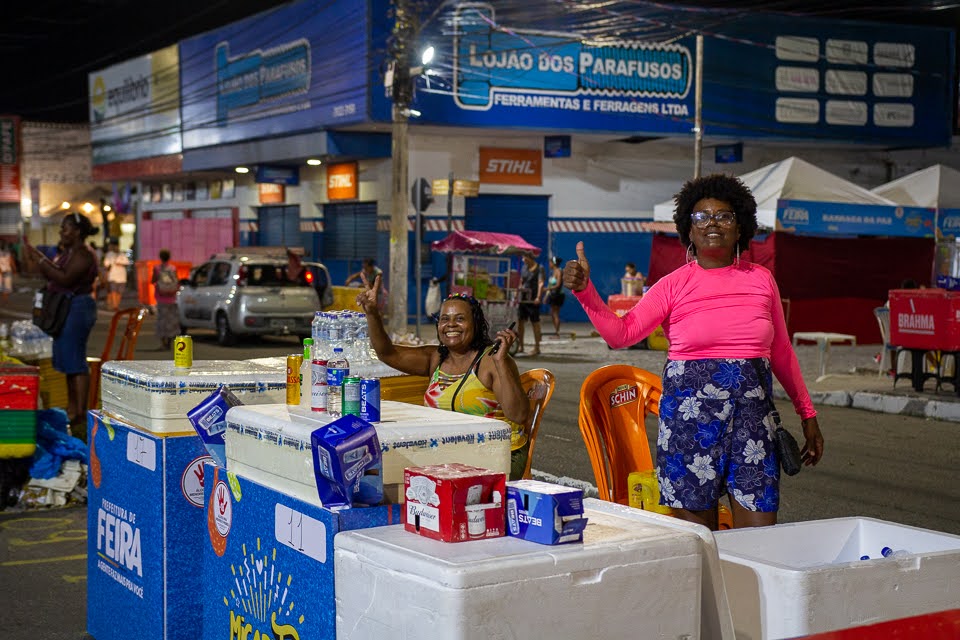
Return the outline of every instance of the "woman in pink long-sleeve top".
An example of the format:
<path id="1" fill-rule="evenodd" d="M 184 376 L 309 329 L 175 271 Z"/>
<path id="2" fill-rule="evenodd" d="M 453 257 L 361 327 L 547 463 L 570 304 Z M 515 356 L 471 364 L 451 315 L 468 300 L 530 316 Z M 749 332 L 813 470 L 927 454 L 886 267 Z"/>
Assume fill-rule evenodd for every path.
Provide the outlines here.
<path id="1" fill-rule="evenodd" d="M 776 525 L 779 502 L 780 465 L 774 446 L 771 414 L 772 372 L 783 385 L 801 418 L 805 440 L 802 452 L 805 465 L 817 465 L 823 454 L 823 437 L 787 331 L 776 283 L 768 269 L 739 259 L 757 230 L 756 203 L 748 188 L 737 178 L 719 173 L 687 182 L 675 197 L 675 220 L 681 243 L 688 248 L 688 263 L 655 283 L 632 310 L 620 317 L 605 305 L 589 278 L 589 266 L 582 243 L 577 243 L 577 258 L 564 267 L 564 283 L 580 301 L 594 326 L 612 348 L 634 345 L 662 324 L 670 346 L 664 370 L 656 460 L 662 503 L 673 508 L 679 517 L 717 529 L 718 500 L 728 492 L 735 527 Z"/>

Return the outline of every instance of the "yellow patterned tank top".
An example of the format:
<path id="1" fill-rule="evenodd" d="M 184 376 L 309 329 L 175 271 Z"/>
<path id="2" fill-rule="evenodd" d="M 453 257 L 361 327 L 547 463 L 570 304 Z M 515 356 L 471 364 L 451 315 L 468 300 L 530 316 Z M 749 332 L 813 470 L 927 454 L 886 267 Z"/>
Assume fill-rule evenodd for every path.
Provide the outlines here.
<path id="1" fill-rule="evenodd" d="M 480 360 L 466 374 L 454 375 L 446 374 L 438 367 L 434 372 L 424 395 L 424 405 L 434 408 L 497 419 L 506 422 L 511 428 L 511 450 L 517 450 L 525 445 L 528 438 L 524 427 L 507 419 L 493 391 L 489 389 L 481 382 L 476 374 Z M 454 393 L 464 375 L 468 376 L 456 397 L 456 407 L 451 406 Z"/>

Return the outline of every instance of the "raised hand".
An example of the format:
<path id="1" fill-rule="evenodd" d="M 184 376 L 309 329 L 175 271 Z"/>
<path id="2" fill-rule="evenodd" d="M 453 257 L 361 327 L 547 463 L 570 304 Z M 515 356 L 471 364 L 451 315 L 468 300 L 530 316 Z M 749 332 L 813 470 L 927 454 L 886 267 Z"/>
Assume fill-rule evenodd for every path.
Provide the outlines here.
<path id="1" fill-rule="evenodd" d="M 576 246 L 577 259 L 568 261 L 563 270 L 563 285 L 572 291 L 578 292 L 584 289 L 589 281 L 590 271 L 589 263 L 585 255 L 583 242 L 579 241 Z"/>
<path id="2" fill-rule="evenodd" d="M 365 274 L 361 272 L 361 278 L 363 285 L 360 292 L 356 298 L 356 303 L 366 314 L 378 312 L 378 294 L 381 284 L 381 275 L 377 274 L 372 284 L 368 282 Z"/>

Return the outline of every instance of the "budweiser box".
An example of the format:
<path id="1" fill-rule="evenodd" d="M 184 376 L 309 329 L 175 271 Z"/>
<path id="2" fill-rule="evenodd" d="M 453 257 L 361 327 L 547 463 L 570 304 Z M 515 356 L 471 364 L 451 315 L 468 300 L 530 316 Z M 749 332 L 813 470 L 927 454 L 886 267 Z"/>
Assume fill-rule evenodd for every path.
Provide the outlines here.
<path id="1" fill-rule="evenodd" d="M 582 490 L 534 480 L 520 480 L 507 482 L 507 535 L 517 537 L 541 544 L 551 545 L 583 541 L 583 531 L 588 520 L 583 517 Z"/>
<path id="2" fill-rule="evenodd" d="M 431 538 L 447 542 L 458 542 L 477 539 L 500 537 L 505 535 L 504 501 L 506 478 L 505 474 L 463 464 L 453 463 L 407 468 L 404 473 L 405 513 L 405 528 L 409 531 Z"/>

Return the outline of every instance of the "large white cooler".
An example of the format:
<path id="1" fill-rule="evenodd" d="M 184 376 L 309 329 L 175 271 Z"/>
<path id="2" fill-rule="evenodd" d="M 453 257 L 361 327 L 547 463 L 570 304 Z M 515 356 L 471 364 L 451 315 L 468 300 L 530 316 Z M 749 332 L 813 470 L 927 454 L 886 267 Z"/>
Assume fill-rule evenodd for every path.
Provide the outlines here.
<path id="1" fill-rule="evenodd" d="M 374 424 L 382 450 L 382 474 L 386 495 L 394 502 L 398 501 L 405 467 L 457 462 L 510 474 L 510 427 L 503 421 L 393 401 L 381 401 L 381 422 Z M 328 415 L 282 404 L 232 407 L 227 413 L 226 454 L 228 470 L 310 504 L 320 505 L 315 478 L 310 435 L 318 427 L 331 421 Z"/>
<path id="2" fill-rule="evenodd" d="M 717 532 L 716 536 L 730 605 L 738 638 L 763 639 L 790 638 L 960 607 L 960 536 L 868 518 L 850 517 Z M 883 558 L 880 551 L 885 547 L 909 552 L 902 558 Z M 870 560 L 859 560 L 866 554 Z"/>
<path id="3" fill-rule="evenodd" d="M 221 360 L 195 361 L 190 369 L 176 369 L 172 360 L 158 361 L 111 361 L 103 364 L 101 379 L 102 408 L 105 412 L 130 424 L 154 433 L 165 434 L 196 433 L 187 416 L 188 412 L 198 405 L 221 385 L 226 385 L 244 405 L 285 402 L 286 374 L 267 367 L 244 361 Z"/>
<path id="4" fill-rule="evenodd" d="M 338 640 L 398 638 L 419 640 L 535 638 L 576 639 L 615 638 L 667 638 L 676 640 L 700 638 L 701 559 L 698 535 L 593 509 L 593 501 L 585 501 L 585 516 L 589 520 L 582 543 L 548 546 L 508 537 L 447 544 L 408 532 L 400 525 L 339 533 L 334 539 Z"/>

